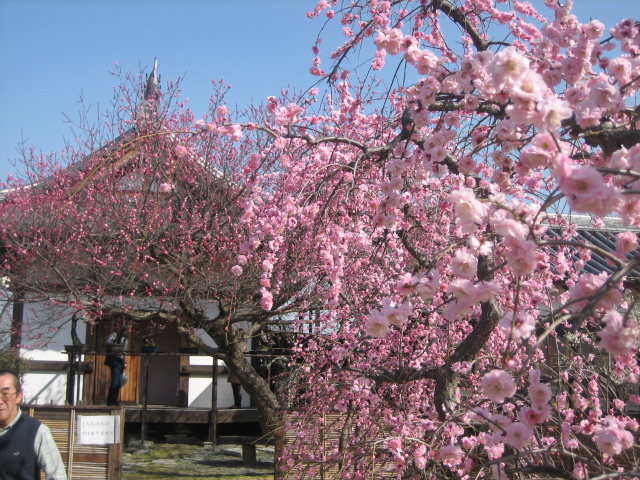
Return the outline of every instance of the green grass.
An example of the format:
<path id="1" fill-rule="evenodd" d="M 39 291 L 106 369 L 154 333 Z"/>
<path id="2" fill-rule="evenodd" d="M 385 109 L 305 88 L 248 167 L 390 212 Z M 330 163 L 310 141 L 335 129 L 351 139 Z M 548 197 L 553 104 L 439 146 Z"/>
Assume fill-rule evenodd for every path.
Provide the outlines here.
<path id="1" fill-rule="evenodd" d="M 267 463 L 261 463 L 254 467 L 245 467 L 240 457 L 229 455 L 224 455 L 219 450 L 215 456 L 211 456 L 211 449 L 206 447 L 174 444 L 158 444 L 153 446 L 146 453 L 126 454 L 123 459 L 123 480 L 201 480 L 209 479 L 224 480 L 268 480 L 273 478 L 273 471 L 271 465 Z M 171 463 L 162 463 L 164 460 Z"/>

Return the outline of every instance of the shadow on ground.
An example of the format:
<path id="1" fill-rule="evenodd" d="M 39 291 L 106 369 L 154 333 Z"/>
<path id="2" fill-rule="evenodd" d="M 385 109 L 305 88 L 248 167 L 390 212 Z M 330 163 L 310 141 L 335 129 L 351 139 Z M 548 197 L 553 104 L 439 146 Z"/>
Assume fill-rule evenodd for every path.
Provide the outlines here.
<path id="1" fill-rule="evenodd" d="M 252 465 L 244 465 L 242 461 L 242 446 L 225 445 L 214 448 L 210 445 L 156 444 L 152 442 L 145 442 L 145 446 L 133 445 L 127 446 L 123 455 L 123 480 L 167 480 L 176 479 L 203 480 L 209 478 L 215 478 L 221 480 L 266 480 L 273 477 L 273 447 L 257 446 L 257 462 Z"/>

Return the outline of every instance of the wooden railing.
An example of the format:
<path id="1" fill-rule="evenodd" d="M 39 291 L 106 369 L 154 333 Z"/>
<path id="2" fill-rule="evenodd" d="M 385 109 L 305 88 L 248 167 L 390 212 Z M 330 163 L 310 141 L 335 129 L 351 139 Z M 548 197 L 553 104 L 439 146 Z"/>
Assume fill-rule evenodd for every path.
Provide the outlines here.
<path id="1" fill-rule="evenodd" d="M 116 415 L 120 417 L 120 440 L 124 435 L 124 409 L 116 407 L 59 406 L 24 405 L 22 408 L 24 412 L 48 426 L 59 449 L 67 472 L 68 480 L 120 480 L 122 475 L 122 442 L 108 445 L 78 445 L 77 440 L 77 416 Z"/>

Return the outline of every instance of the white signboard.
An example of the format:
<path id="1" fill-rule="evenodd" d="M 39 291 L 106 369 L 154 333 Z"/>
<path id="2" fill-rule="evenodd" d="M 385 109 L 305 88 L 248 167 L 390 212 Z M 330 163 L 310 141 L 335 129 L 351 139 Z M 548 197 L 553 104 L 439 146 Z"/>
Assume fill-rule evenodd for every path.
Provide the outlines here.
<path id="1" fill-rule="evenodd" d="M 120 416 L 110 415 L 103 415 L 99 416 L 77 416 L 77 443 L 83 445 L 102 445 L 120 443 Z"/>

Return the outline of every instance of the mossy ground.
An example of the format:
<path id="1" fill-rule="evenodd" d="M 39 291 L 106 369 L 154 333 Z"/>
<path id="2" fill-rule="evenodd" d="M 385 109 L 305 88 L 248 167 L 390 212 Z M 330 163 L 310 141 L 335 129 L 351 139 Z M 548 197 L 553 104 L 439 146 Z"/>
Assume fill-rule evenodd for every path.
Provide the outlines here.
<path id="1" fill-rule="evenodd" d="M 273 478 L 272 462 L 272 451 L 258 447 L 258 463 L 254 466 L 245 466 L 242 462 L 240 447 L 228 446 L 222 446 L 215 449 L 209 446 L 203 446 L 172 444 L 154 444 L 148 448 L 140 449 L 129 453 L 125 453 L 123 457 L 123 480 L 178 480 L 182 479 L 195 480 L 215 479 L 220 480 L 268 480 Z"/>

